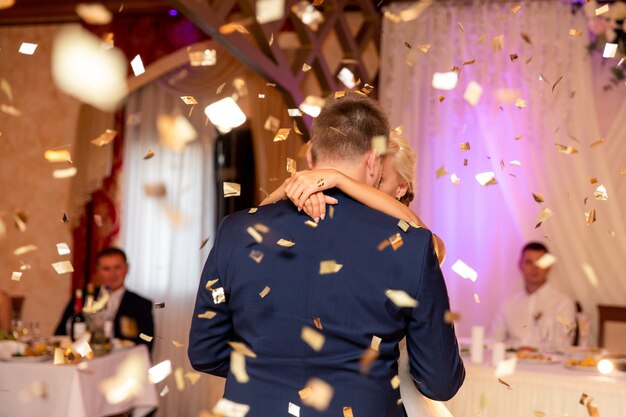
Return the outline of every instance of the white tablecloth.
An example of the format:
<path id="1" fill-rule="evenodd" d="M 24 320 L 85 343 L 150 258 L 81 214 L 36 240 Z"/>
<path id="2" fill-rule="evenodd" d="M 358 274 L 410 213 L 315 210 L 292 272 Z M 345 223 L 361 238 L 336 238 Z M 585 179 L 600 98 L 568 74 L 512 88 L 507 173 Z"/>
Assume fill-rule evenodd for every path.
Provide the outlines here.
<path id="1" fill-rule="evenodd" d="M 131 354 L 139 356 L 145 363 L 146 369 L 150 367 L 149 353 L 144 345 L 117 350 L 106 356 L 89 361 L 86 370 L 79 370 L 77 365 L 53 365 L 51 361 L 38 363 L 30 362 L 0 362 L 0 417 L 98 417 L 122 413 L 133 410 L 133 417 L 144 416 L 159 404 L 155 386 L 147 382 L 147 374 L 144 388 L 137 396 L 115 405 L 109 404 L 99 389 L 102 381 L 113 376 L 121 362 Z M 38 390 L 43 387 L 45 395 L 38 395 Z"/>
<path id="2" fill-rule="evenodd" d="M 445 404 L 455 417 L 469 417 L 473 416 L 490 417 L 533 417 L 533 411 L 544 412 L 546 417 L 588 417 L 587 409 L 579 403 L 581 395 L 585 393 L 593 397 L 601 417 L 626 417 L 626 374 L 619 372 L 606 376 L 591 371 L 567 369 L 562 363 L 532 364 L 518 362 L 515 374 L 500 378 L 510 385 L 512 390 L 500 383 L 494 375 L 494 368 L 487 365 L 474 365 L 469 363 L 469 358 L 464 358 L 467 372 L 465 383 L 454 398 Z"/>

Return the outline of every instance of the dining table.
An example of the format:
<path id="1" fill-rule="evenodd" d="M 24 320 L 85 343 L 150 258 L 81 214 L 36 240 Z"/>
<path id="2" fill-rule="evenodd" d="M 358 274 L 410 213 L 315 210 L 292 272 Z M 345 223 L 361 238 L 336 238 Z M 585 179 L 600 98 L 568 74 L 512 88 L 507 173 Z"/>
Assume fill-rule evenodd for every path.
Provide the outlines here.
<path id="1" fill-rule="evenodd" d="M 593 366 L 571 366 L 565 357 L 552 356 L 549 361 L 517 360 L 514 371 L 507 375 L 498 377 L 495 372 L 496 367 L 491 364 L 488 356 L 483 363 L 471 363 L 470 357 L 465 357 L 466 380 L 454 398 L 445 403 L 454 417 L 599 417 L 626 417 L 626 372 L 615 370 L 608 374 L 602 374 Z M 586 406 L 591 401 L 592 407 Z"/>
<path id="2" fill-rule="evenodd" d="M 133 417 L 141 417 L 146 415 L 158 406 L 158 398 L 155 386 L 148 381 L 148 370 L 150 366 L 150 358 L 147 348 L 143 345 L 115 349 L 107 355 L 73 364 L 54 364 L 51 357 L 20 357 L 0 362 L 0 417 L 100 417 L 121 414 L 130 412 Z M 127 372 L 131 367 L 140 373 Z"/>

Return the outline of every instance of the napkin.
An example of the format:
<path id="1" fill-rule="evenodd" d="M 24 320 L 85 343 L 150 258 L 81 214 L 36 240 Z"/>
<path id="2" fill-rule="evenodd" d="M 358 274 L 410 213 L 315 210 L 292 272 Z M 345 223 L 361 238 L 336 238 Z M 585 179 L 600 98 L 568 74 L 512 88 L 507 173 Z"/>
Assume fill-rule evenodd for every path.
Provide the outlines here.
<path id="1" fill-rule="evenodd" d="M 15 352 L 16 353 L 23 354 L 27 344 L 20 342 L 8 340 L 0 341 L 0 360 L 10 360 Z"/>

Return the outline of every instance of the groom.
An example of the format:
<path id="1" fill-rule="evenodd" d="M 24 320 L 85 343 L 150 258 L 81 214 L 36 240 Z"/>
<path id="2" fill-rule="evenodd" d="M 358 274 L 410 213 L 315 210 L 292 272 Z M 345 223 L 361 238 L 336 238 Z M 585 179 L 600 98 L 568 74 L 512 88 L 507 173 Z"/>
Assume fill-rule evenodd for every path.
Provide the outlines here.
<path id="1" fill-rule="evenodd" d="M 196 370 L 227 378 L 224 396 L 246 412 L 248 417 L 311 416 L 399 417 L 406 415 L 400 401 L 397 376 L 398 342 L 406 336 L 412 376 L 419 390 L 428 397 L 437 400 L 447 400 L 455 394 L 464 380 L 465 371 L 460 357 L 453 326 L 444 322 L 444 314 L 449 308 L 447 290 L 432 245 L 431 233 L 425 229 L 399 229 L 398 220 L 362 205 L 336 190 L 327 193 L 338 200 L 333 214 L 318 224 L 312 222 L 288 200 L 231 215 L 220 224 L 214 246 L 204 267 L 197 295 L 188 348 L 191 364 Z M 348 92 L 344 97 L 329 100 L 312 126 L 311 152 L 315 167 L 334 168 L 355 179 L 373 186 L 379 182 L 382 160 L 370 145 L 374 136 L 388 137 L 389 123 L 379 106 L 369 99 Z"/>

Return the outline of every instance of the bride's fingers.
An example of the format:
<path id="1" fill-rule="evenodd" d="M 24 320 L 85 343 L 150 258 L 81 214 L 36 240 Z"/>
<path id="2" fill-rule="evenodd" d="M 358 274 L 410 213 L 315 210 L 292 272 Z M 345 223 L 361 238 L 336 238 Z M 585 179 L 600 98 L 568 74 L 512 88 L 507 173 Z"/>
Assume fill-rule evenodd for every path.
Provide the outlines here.
<path id="1" fill-rule="evenodd" d="M 316 193 L 312 195 L 312 198 L 317 200 L 317 202 L 319 209 L 319 218 L 323 220 L 325 218 L 326 210 L 324 195 L 322 192 L 316 192 Z"/>
<path id="2" fill-rule="evenodd" d="M 338 203 L 338 200 L 336 198 L 324 195 L 325 201 L 325 203 L 328 204 L 334 205 Z"/>

